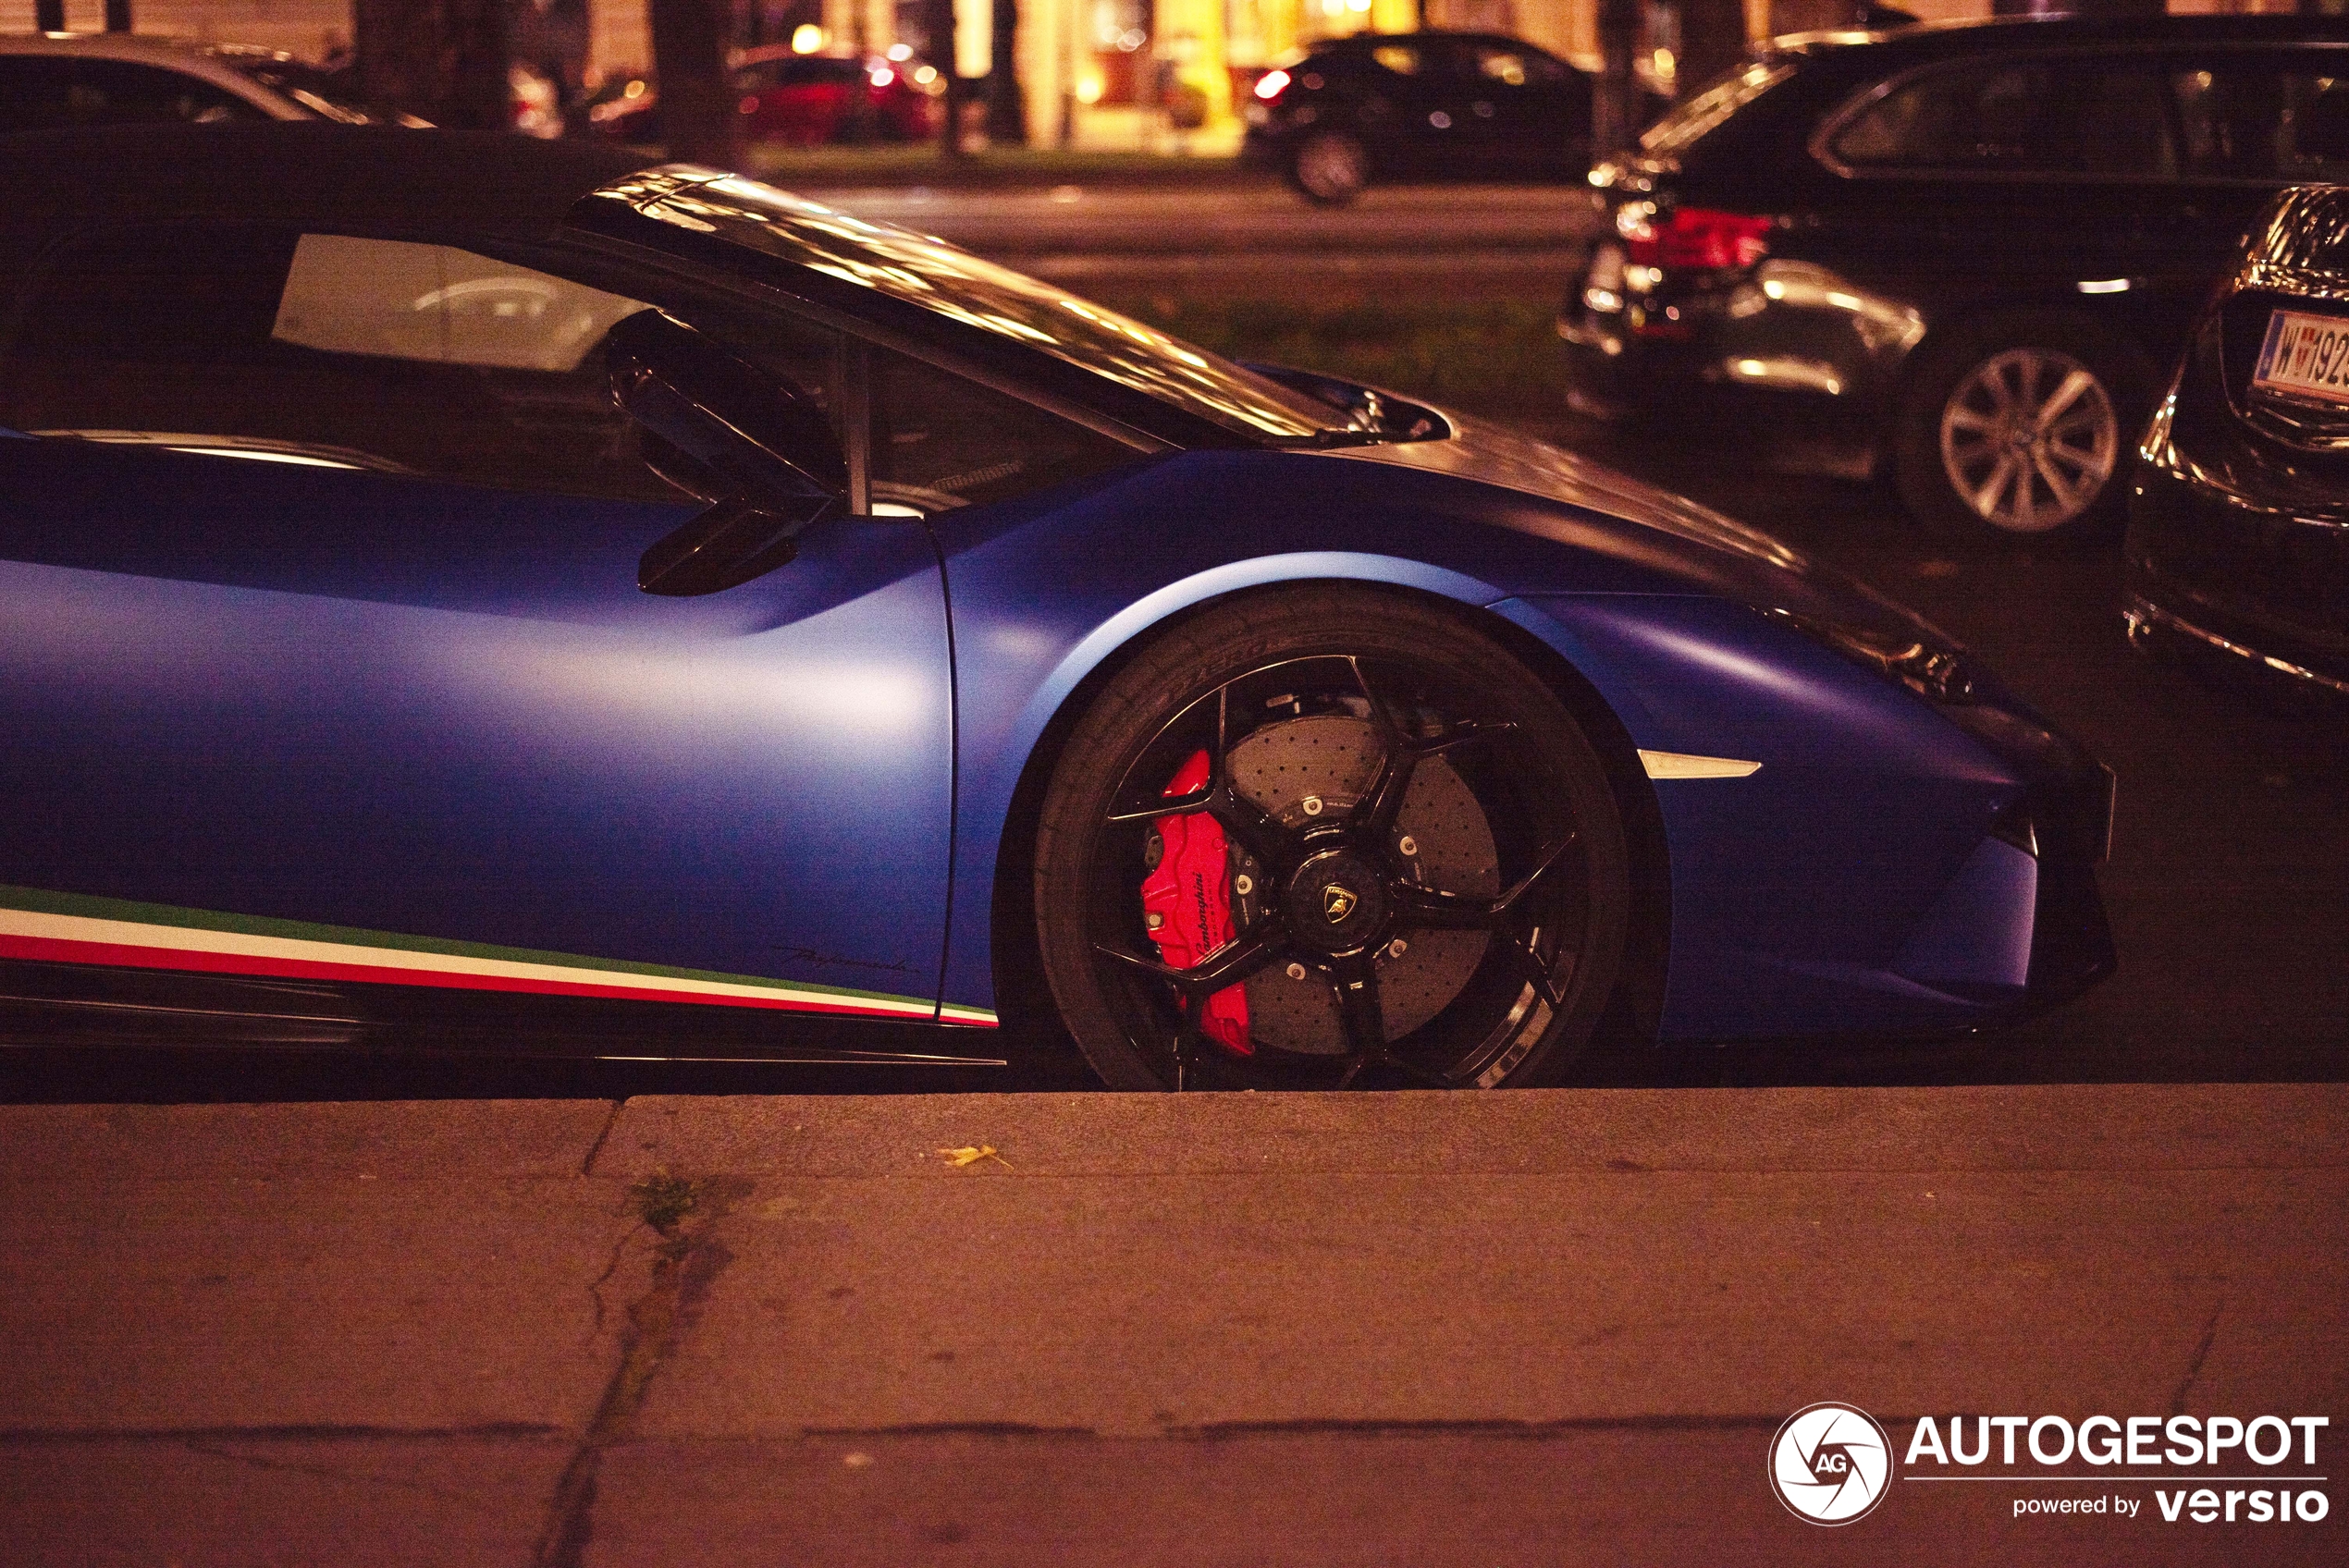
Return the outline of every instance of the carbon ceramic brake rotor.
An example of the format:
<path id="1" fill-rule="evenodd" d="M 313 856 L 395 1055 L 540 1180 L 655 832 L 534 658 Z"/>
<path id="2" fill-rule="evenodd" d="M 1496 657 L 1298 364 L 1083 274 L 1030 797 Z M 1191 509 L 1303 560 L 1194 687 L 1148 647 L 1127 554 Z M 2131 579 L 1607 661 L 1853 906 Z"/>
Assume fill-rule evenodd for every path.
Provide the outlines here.
<path id="1" fill-rule="evenodd" d="M 1342 816 L 1355 808 L 1376 777 L 1384 754 L 1371 721 L 1341 713 L 1297 717 L 1262 726 L 1241 740 L 1229 753 L 1229 773 L 1236 790 L 1286 827 L 1300 828 L 1326 814 Z M 1475 797 L 1445 757 L 1440 755 L 1422 760 L 1415 771 L 1397 820 L 1396 840 L 1411 840 L 1414 852 L 1404 858 L 1420 886 L 1489 900 L 1498 894 L 1497 855 L 1492 831 Z M 1491 938 L 1483 932 L 1426 930 L 1408 934 L 1403 954 L 1384 953 L 1377 962 L 1385 1035 L 1391 1042 L 1424 1025 L 1458 996 L 1482 960 Z M 1324 980 L 1310 971 L 1300 981 L 1273 967 L 1246 981 L 1251 1035 L 1263 1046 L 1309 1054 L 1344 1054 L 1346 1048 L 1334 997 Z M 1241 898 L 1243 925 L 1260 913 L 1266 890 L 1259 887 Z M 1320 811 L 1308 814 L 1308 800 L 1319 800 Z"/>

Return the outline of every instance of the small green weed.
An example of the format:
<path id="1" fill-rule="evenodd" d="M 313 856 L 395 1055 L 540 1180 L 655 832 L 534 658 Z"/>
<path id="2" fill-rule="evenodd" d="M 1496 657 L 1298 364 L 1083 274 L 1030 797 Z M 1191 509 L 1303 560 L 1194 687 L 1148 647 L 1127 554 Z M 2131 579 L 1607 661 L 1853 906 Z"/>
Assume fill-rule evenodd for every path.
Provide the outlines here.
<path id="1" fill-rule="evenodd" d="M 699 1185 L 690 1180 L 658 1170 L 629 1188 L 629 1200 L 642 1220 L 665 1238 L 673 1235 L 678 1226 L 699 1207 L 703 1195 Z"/>
<path id="2" fill-rule="evenodd" d="M 1218 353 L 1313 370 L 1451 405 L 1471 413 L 1553 412 L 1565 408 L 1564 352 L 1554 332 L 1554 307 L 1543 301 L 1507 300 L 1399 305 L 1359 303 L 1324 305 L 1267 300 L 1217 300 L 1160 295 L 1105 298 L 1102 302 Z"/>

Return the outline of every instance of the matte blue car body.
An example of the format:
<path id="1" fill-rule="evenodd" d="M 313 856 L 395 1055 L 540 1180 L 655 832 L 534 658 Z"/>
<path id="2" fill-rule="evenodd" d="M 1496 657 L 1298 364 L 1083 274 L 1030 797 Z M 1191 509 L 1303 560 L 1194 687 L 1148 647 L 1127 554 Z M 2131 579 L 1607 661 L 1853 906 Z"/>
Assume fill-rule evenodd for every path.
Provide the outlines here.
<path id="1" fill-rule="evenodd" d="M 5 658 L 15 671 L 0 716 L 18 737 L 9 791 L 39 835 L 12 834 L 6 880 L 75 891 L 893 991 L 991 1011 L 998 970 L 990 923 L 1013 795 L 1054 718 L 1102 665 L 1189 608 L 1238 591 L 1330 580 L 1390 584 L 1483 609 L 1537 637 L 1592 685 L 1639 748 L 1756 760 L 1753 778 L 1654 784 L 1669 859 L 1671 951 L 1660 1033 L 1667 1039 L 1960 1026 L 2011 1007 L 2023 995 L 2035 863 L 1986 835 L 2026 780 L 1936 708 L 1718 591 L 1760 571 L 1784 604 L 1878 620 L 1889 606 L 1788 558 L 1677 504 L 1644 524 L 1520 489 L 1462 484 L 1480 443 L 1473 430 L 1454 442 L 1345 454 L 1217 450 L 1144 459 L 1109 479 L 937 521 L 841 523 L 814 532 L 790 567 L 708 599 L 658 600 L 633 589 L 634 555 L 690 512 L 60 442 L 7 443 Z M 946 606 L 954 630 L 950 713 Z"/>
<path id="2" fill-rule="evenodd" d="M 1167 451 L 1055 489 L 917 520 L 841 519 L 805 533 L 792 563 L 724 593 L 679 600 L 638 592 L 638 556 L 695 511 L 64 440 L 0 440 L 0 715 L 9 818 L 0 826 L 0 882 L 10 887 L 884 994 L 928 1016 L 983 1020 L 1021 954 L 996 950 L 998 914 L 1029 872 L 1020 803 L 1048 772 L 1057 738 L 1105 673 L 1157 631 L 1215 599 L 1285 584 L 1372 582 L 1445 601 L 1547 650 L 1631 748 L 1750 760 L 1750 777 L 1648 780 L 1628 753 L 1613 758 L 1633 817 L 1656 825 L 1642 886 L 1662 888 L 1663 973 L 1653 1025 L 1667 1040 L 1967 1027 L 2068 993 L 2109 965 L 2082 833 L 2050 833 L 2061 867 L 2035 852 L 2032 820 L 2093 769 L 1990 685 L 1971 719 L 1826 648 L 1773 610 L 1935 642 L 1906 612 L 1730 521 L 1515 435 L 1460 421 L 1450 437 L 1316 450 L 1223 444 Z M 2051 929 L 2079 936 L 2063 963 L 2048 962 Z"/>

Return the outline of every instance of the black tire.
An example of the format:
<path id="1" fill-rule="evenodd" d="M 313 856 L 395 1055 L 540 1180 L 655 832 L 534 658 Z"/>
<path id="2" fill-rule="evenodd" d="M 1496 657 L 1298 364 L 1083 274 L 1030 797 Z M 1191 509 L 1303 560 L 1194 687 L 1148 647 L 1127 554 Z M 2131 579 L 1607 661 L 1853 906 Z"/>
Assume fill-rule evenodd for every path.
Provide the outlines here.
<path id="1" fill-rule="evenodd" d="M 1288 181 L 1310 201 L 1321 205 L 1342 205 L 1353 202 L 1368 185 L 1371 172 L 1368 150 L 1359 137 L 1346 131 L 1323 130 L 1309 134 L 1297 146 L 1287 165 Z"/>
<path id="2" fill-rule="evenodd" d="M 1929 531 L 1953 545 L 2071 541 L 2116 530 L 2122 517 L 2134 441 L 2151 406 L 2153 373 L 2142 354 L 2079 319 L 2059 313 L 2014 312 L 1962 326 L 1923 348 L 1896 410 L 1892 454 L 1895 486 L 1910 513 Z"/>
<path id="3" fill-rule="evenodd" d="M 1106 684 L 1070 735 L 1043 802 L 1034 868 L 1038 932 L 1045 974 L 1064 1019 L 1089 1062 L 1112 1088 L 1516 1086 L 1553 1075 L 1587 1047 L 1622 965 L 1630 881 L 1623 823 L 1599 753 L 1553 691 L 1498 646 L 1441 610 L 1394 592 L 1334 585 L 1258 594 L 1215 606 L 1157 639 Z M 1144 888 L 1174 819 L 1216 826 L 1221 888 L 1189 887 L 1181 919 L 1220 899 L 1232 925 L 1228 939 L 1175 965 L 1145 922 Z M 1245 998 L 1244 1048 L 1210 1037 L 1199 1022 L 1210 996 L 1233 991 Z M 1171 796 L 1176 779 L 1211 765 L 1205 784 Z"/>

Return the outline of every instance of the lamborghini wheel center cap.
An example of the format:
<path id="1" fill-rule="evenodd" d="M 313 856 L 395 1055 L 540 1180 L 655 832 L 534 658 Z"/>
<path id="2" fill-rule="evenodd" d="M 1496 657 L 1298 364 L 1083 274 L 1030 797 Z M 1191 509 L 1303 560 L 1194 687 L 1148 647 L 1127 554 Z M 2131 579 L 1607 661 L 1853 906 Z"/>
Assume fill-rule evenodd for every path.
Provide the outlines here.
<path id="1" fill-rule="evenodd" d="M 1386 900 L 1374 869 L 1347 851 L 1333 850 L 1308 858 L 1290 883 L 1285 901 L 1292 930 L 1299 942 L 1334 954 L 1358 949 L 1375 938 L 1386 916 Z"/>

